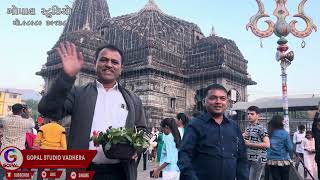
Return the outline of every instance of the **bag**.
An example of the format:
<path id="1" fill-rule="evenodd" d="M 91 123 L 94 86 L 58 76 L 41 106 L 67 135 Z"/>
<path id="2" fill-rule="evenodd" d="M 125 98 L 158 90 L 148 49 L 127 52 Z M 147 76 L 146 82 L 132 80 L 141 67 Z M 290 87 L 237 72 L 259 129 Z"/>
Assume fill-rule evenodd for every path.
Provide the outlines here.
<path id="1" fill-rule="evenodd" d="M 29 150 L 32 149 L 34 142 L 34 141 L 36 138 L 38 136 L 30 132 L 27 132 L 26 135 L 26 139 L 25 148 Z"/>

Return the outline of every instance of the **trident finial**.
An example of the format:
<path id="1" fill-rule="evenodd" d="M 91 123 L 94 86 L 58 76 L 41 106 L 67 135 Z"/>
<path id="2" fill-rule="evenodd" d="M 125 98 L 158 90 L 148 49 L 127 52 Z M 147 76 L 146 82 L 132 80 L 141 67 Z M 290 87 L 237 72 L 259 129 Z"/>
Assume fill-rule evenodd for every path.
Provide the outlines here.
<path id="1" fill-rule="evenodd" d="M 301 0 L 298 7 L 298 14 L 294 15 L 294 17 L 298 17 L 304 20 L 306 24 L 306 28 L 302 31 L 297 30 L 296 25 L 297 21 L 295 20 L 292 21 L 288 24 L 285 19 L 288 15 L 289 17 L 289 13 L 286 7 L 287 0 L 275 0 L 276 4 L 276 8 L 274 12 L 273 11 L 273 15 L 277 17 L 277 21 L 275 25 L 271 20 L 268 20 L 264 21 L 268 24 L 268 28 L 266 30 L 262 31 L 258 29 L 257 24 L 259 20 L 260 19 L 264 17 L 269 17 L 269 15 L 265 13 L 264 5 L 263 4 L 261 0 L 256 0 L 257 4 L 259 8 L 258 12 L 253 16 L 251 17 L 249 22 L 246 26 L 247 31 L 250 28 L 255 35 L 259 37 L 264 38 L 271 36 L 274 33 L 279 37 L 287 36 L 290 33 L 299 38 L 303 38 L 309 36 L 312 32 L 313 30 L 317 32 L 317 27 L 313 24 L 312 19 L 304 14 L 304 6 L 307 1 L 308 0 Z"/>
<path id="2" fill-rule="evenodd" d="M 264 21 L 268 24 L 268 28 L 266 30 L 262 31 L 258 29 L 257 24 L 259 20 L 260 19 L 264 17 L 270 17 L 269 15 L 265 13 L 265 9 L 263 3 L 260 1 L 262 0 L 256 0 L 257 3 L 259 8 L 258 12 L 253 16 L 251 17 L 249 22 L 246 26 L 247 31 L 250 28 L 255 35 L 259 37 L 264 38 L 271 36 L 273 33 L 274 27 L 274 23 L 270 20 L 268 20 Z"/>
<path id="3" fill-rule="evenodd" d="M 309 36 L 312 32 L 312 30 L 317 31 L 317 27 L 313 24 L 312 19 L 304 14 L 304 6 L 307 1 L 308 0 L 302 0 L 299 5 L 298 8 L 298 14 L 294 15 L 294 17 L 298 17 L 303 19 L 305 22 L 306 23 L 306 27 L 303 31 L 299 31 L 296 29 L 296 25 L 297 21 L 295 20 L 291 21 L 289 25 L 290 25 L 291 29 L 291 33 L 295 36 L 299 38 L 303 38 Z"/>

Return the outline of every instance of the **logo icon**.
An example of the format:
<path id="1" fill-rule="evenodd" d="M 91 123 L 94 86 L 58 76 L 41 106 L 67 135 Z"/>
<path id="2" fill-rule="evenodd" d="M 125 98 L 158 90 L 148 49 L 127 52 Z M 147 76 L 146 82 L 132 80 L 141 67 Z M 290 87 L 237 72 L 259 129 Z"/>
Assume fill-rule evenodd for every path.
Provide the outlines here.
<path id="1" fill-rule="evenodd" d="M 15 153 L 16 153 L 16 150 L 14 149 L 8 149 L 8 150 L 4 152 L 4 158 L 6 162 L 11 163 L 15 162 L 17 159 L 17 157 Z"/>
<path id="2" fill-rule="evenodd" d="M 73 171 L 73 173 L 72 171 L 70 175 L 71 179 L 76 179 L 77 175 L 76 172 Z"/>
<path id="3" fill-rule="evenodd" d="M 47 176 L 47 175 L 46 171 L 42 171 L 41 176 L 43 177 L 41 178 L 46 178 Z"/>
<path id="4" fill-rule="evenodd" d="M 1 151 L 0 157 L 0 161 L 1 165 L 5 170 L 9 170 L 10 171 L 15 170 L 21 167 L 23 160 L 23 156 L 21 152 L 18 148 L 14 147 L 7 147 Z"/>

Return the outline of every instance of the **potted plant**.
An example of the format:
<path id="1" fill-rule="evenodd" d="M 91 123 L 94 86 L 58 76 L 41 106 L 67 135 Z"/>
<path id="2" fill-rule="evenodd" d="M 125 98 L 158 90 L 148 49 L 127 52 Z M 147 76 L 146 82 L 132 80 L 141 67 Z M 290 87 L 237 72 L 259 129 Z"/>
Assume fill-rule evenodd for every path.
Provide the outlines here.
<path id="1" fill-rule="evenodd" d="M 137 152 L 141 152 L 149 146 L 149 138 L 143 130 L 132 129 L 128 128 L 112 128 L 111 126 L 104 132 L 94 131 L 92 137 L 89 139 L 93 141 L 95 147 L 102 145 L 103 150 L 106 157 L 110 159 L 114 159 L 127 160 L 131 159 L 133 155 Z"/>

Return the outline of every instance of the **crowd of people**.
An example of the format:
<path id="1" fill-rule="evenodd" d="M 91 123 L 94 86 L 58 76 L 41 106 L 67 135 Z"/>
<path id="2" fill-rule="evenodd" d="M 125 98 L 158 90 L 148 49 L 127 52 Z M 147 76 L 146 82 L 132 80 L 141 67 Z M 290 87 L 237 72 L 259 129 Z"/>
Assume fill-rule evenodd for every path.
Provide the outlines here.
<path id="1" fill-rule="evenodd" d="M 29 150 L 34 149 L 36 150 L 47 149 L 67 150 L 66 144 L 67 140 L 66 141 L 65 129 L 63 126 L 59 125 L 57 120 L 52 120 L 46 123 L 33 120 L 31 116 L 32 110 L 25 105 L 18 103 L 12 106 L 12 113 L 6 116 L 2 121 L 2 129 L 1 146 L 1 150 L 7 147 L 13 146 L 18 148 L 21 150 Z M 0 179 L 3 179 L 5 176 L 5 171 L 0 167 Z M 40 173 L 37 179 L 41 179 Z"/>
<path id="2" fill-rule="evenodd" d="M 158 133 L 157 128 L 153 128 L 152 138 L 150 144 L 153 151 L 158 153 L 151 153 L 152 159 L 156 159 L 159 167 L 153 170 L 151 174 L 152 177 L 159 177 L 161 171 L 163 171 L 163 179 L 179 179 L 179 174 L 180 170 L 177 164 L 178 158 L 178 150 L 180 146 L 182 138 L 184 134 L 184 130 L 190 118 L 184 113 L 178 113 L 176 119 L 172 118 L 166 118 L 161 121 L 161 126 L 162 132 Z"/>
<path id="3" fill-rule="evenodd" d="M 240 129 L 237 122 L 225 115 L 228 105 L 228 97 L 226 88 L 218 84 L 212 84 L 205 89 L 203 103 L 204 110 L 191 118 L 185 113 L 180 113 L 175 117 L 164 118 L 160 124 L 161 131 L 154 127 L 151 134 L 150 146 L 144 155 L 151 161 L 157 161 L 158 165 L 150 174 L 153 178 L 161 177 L 165 180 L 207 180 L 211 179 L 228 180 L 259 180 L 266 169 L 265 178 L 270 176 L 275 180 L 289 180 L 290 167 L 293 162 L 290 155 L 293 149 L 293 142 L 296 146 L 297 157 L 295 166 L 298 167 L 301 158 L 307 169 L 306 178 L 315 177 L 320 164 L 320 128 L 319 107 L 313 122 L 312 131 L 305 131 L 305 127 L 300 126 L 292 141 L 289 134 L 284 128 L 282 116 L 277 115 L 272 117 L 266 125 L 259 123 L 260 109 L 254 105 L 247 109 L 249 124 L 244 131 Z M 57 149 L 61 150 L 72 149 L 82 149 L 97 150 L 97 153 L 87 169 L 95 172 L 94 179 L 120 180 L 137 180 L 137 161 L 142 153 L 138 152 L 133 155 L 131 159 L 124 161 L 117 159 L 108 159 L 104 154 L 102 146 L 94 146 L 90 138 L 94 131 L 105 131 L 111 126 L 115 128 L 122 127 L 129 128 L 146 129 L 146 120 L 141 99 L 134 93 L 121 86 L 118 81 L 124 68 L 124 56 L 120 49 L 112 45 L 103 46 L 96 51 L 95 60 L 96 80 L 83 86 L 74 86 L 74 82 L 84 63 L 84 58 L 73 43 L 65 42 L 57 46 L 57 51 L 62 62 L 63 69 L 49 89 L 39 102 L 38 109 L 39 113 L 52 121 L 39 127 L 37 133 L 31 136 L 35 124 L 22 104 L 12 106 L 13 114 L 3 118 L 3 133 L 1 149 L 10 146 L 15 146 L 21 149 Z M 69 115 L 71 116 L 71 123 L 67 142 L 65 129 L 56 122 Z"/>
<path id="4" fill-rule="evenodd" d="M 259 123 L 260 113 L 260 109 L 256 106 L 250 106 L 247 110 L 249 124 L 241 135 L 239 130 L 232 120 L 228 119 L 223 113 L 223 105 L 216 107 L 214 106 L 210 107 L 210 100 L 208 96 L 207 108 L 206 111 L 201 113 L 198 117 L 193 117 L 189 124 L 188 117 L 183 113 L 178 114 L 176 120 L 167 118 L 162 121 L 161 127 L 165 137 L 170 134 L 170 138 L 163 138 L 165 142 L 160 157 L 159 167 L 153 171 L 153 176 L 158 177 L 161 170 L 163 170 L 163 179 L 210 179 L 210 177 L 220 177 L 217 179 L 240 179 L 259 180 L 263 177 L 268 180 L 271 176 L 273 180 L 289 180 L 290 167 L 294 162 L 290 155 L 293 151 L 294 143 L 296 146 L 296 152 L 295 167 L 298 169 L 299 164 L 303 163 L 306 172 L 301 175 L 307 179 L 317 178 L 317 165 L 315 157 L 316 149 L 316 145 L 312 131 L 305 132 L 305 125 L 300 125 L 297 132 L 293 136 L 292 141 L 289 134 L 284 128 L 283 117 L 279 115 L 273 116 L 266 125 Z M 220 90 L 224 92 L 224 88 L 219 85 L 208 86 L 206 93 L 213 93 L 213 100 L 219 98 L 218 92 L 210 92 L 210 87 L 214 90 Z M 218 112 L 221 114 L 219 119 L 212 122 L 208 112 Z M 314 118 L 313 131 L 317 132 L 318 114 Z M 167 154 L 170 154 L 170 160 L 167 160 Z M 222 92 L 221 101 L 225 100 Z M 237 169 L 232 175 L 232 169 Z M 171 176 L 165 176 L 168 171 Z M 181 142 L 177 141 L 180 135 Z M 179 134 L 175 133 L 178 128 Z M 166 147 L 171 147 L 168 151 Z M 170 164 L 170 168 L 165 168 Z M 179 154 L 178 159 L 175 155 Z M 218 163 L 222 166 L 217 167 Z M 185 132 L 185 140 L 183 137 Z M 229 161 L 233 159 L 237 161 Z M 162 154 L 165 157 L 161 158 Z M 237 134 L 231 134 L 238 132 Z"/>
<path id="5" fill-rule="evenodd" d="M 274 180 L 289 180 L 289 176 L 290 166 L 294 164 L 298 171 L 299 164 L 303 164 L 302 169 L 304 169 L 302 176 L 307 179 L 317 178 L 317 164 L 315 160 L 315 141 L 313 137 L 312 131 L 305 131 L 305 125 L 299 125 L 297 132 L 294 133 L 292 141 L 289 134 L 284 128 L 283 117 L 279 115 L 274 115 L 267 125 L 262 124 L 259 122 L 260 110 L 257 106 L 250 106 L 247 110 L 249 124 L 242 134 L 247 153 L 248 167 L 248 180 L 259 180 L 262 178 L 269 179 L 270 175 Z M 187 124 L 188 124 L 189 120 L 188 116 L 183 113 L 179 113 L 175 119 L 171 118 L 164 119 L 161 124 L 162 132 L 159 132 L 157 128 L 153 128 L 152 131 L 151 145 L 150 152 L 161 151 L 162 148 L 162 154 L 150 153 L 150 160 L 158 159 L 159 166 L 160 167 L 152 171 L 154 172 L 153 176 L 158 177 L 161 170 L 163 170 L 163 179 L 178 179 L 180 170 L 178 164 L 177 156 L 179 149 L 181 142 L 175 141 L 179 136 L 181 141 Z M 292 160 L 290 155 L 295 143 L 295 155 L 294 153 L 295 161 Z M 166 174 L 168 170 L 172 175 L 167 178 Z M 163 133 L 165 138 L 160 139 L 157 137 L 163 136 Z M 171 168 L 165 168 L 170 164 L 171 164 Z M 210 178 L 208 176 L 198 179 Z M 164 142 L 165 146 L 159 145 Z M 166 159 L 169 153 L 170 158 Z M 176 133 L 178 128 L 179 134 Z M 170 138 L 166 138 L 168 134 Z M 160 155 L 164 155 L 163 159 Z M 170 147 L 169 150 L 165 147 Z M 200 146 L 198 143 L 196 146 Z"/>

